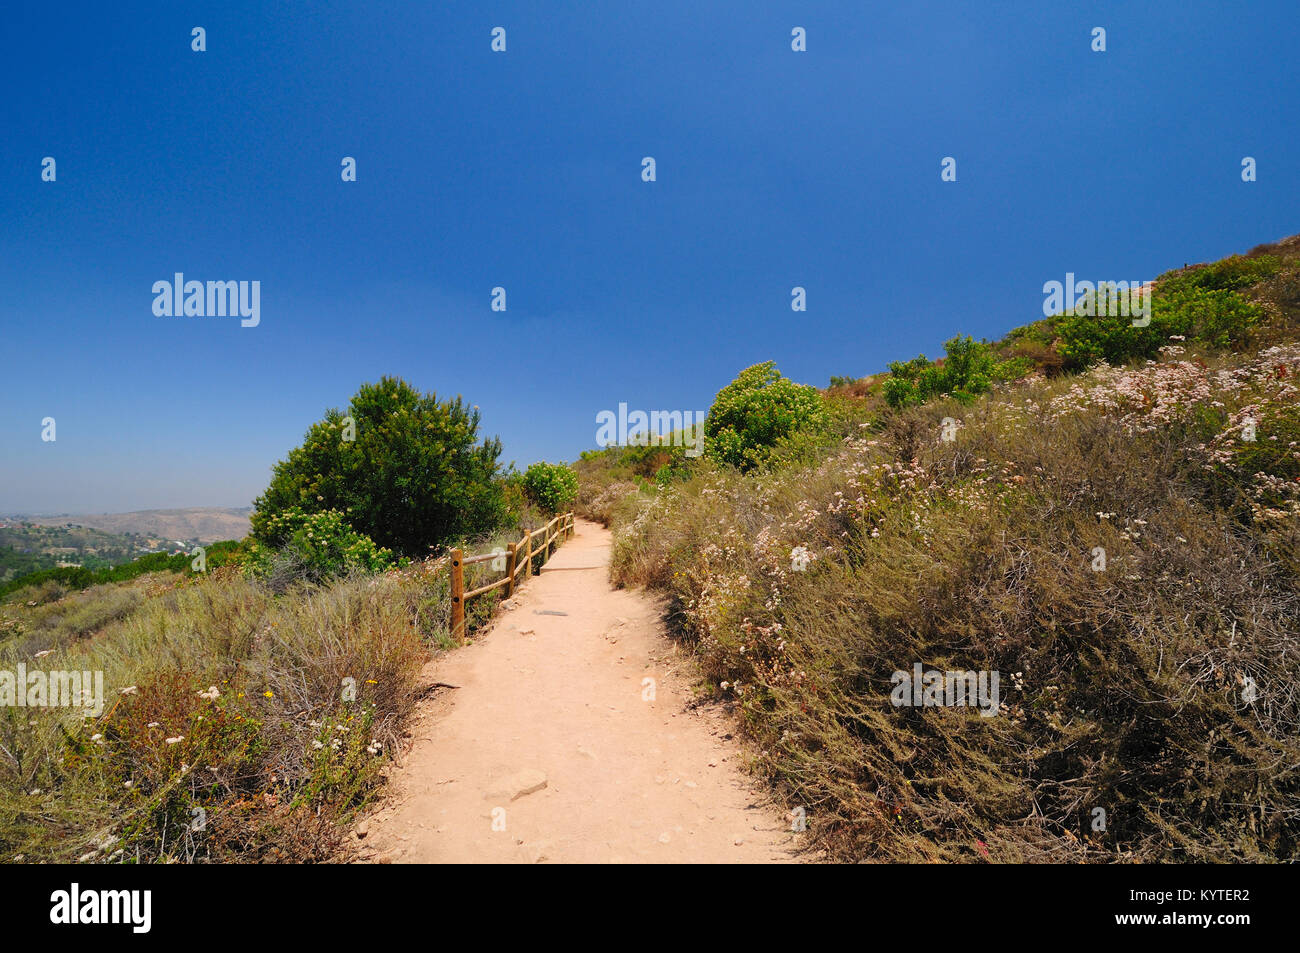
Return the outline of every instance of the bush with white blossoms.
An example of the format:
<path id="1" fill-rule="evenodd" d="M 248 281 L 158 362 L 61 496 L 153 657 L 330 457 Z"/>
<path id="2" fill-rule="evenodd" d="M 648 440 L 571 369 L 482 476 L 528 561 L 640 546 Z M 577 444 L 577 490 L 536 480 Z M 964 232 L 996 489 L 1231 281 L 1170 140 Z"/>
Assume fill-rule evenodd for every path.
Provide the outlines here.
<path id="1" fill-rule="evenodd" d="M 318 581 L 346 574 L 353 571 L 380 572 L 407 565 L 410 560 L 398 556 L 391 550 L 377 545 L 371 538 L 353 529 L 345 520 L 345 514 L 337 510 L 305 514 L 298 506 L 265 517 L 266 532 L 283 541 L 277 549 L 256 541 L 250 544 L 246 570 L 254 576 L 264 578 L 273 572 L 277 557 L 287 557 L 295 562 L 303 575 Z"/>

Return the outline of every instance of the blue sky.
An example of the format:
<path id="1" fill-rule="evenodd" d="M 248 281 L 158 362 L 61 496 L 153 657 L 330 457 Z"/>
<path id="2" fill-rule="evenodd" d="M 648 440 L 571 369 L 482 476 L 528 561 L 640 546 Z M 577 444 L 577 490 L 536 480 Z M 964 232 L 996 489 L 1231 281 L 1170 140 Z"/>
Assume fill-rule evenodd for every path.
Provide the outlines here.
<path id="1" fill-rule="evenodd" d="M 703 410 L 739 369 L 769 358 L 795 380 L 824 386 L 831 374 L 866 374 L 922 351 L 934 357 L 954 333 L 993 337 L 1040 316 L 1045 280 L 1150 278 L 1183 262 L 1213 259 L 1300 231 L 1300 16 L 1294 2 L 1008 3 L 380 3 L 221 3 L 13 5 L 0 38 L 0 329 L 0 512 L 91 512 L 194 505 L 247 506 L 314 419 L 384 373 L 481 406 L 484 432 L 503 438 L 503 462 L 570 459 L 593 444 L 601 409 Z M 155 317 L 151 285 L 179 271 L 191 279 L 261 281 L 261 324 L 244 329 L 237 318 Z M 1242 156 L 1257 158 L 1258 182 L 1241 182 Z M 357 182 L 340 181 L 341 157 L 357 158 Z M 807 288 L 808 312 L 790 311 L 793 286 Z M 940 182 L 942 157 L 957 158 L 957 182 Z M 658 181 L 641 181 L 641 157 L 656 157 Z M 1107 28 L 1107 52 L 1090 50 L 1092 27 Z M 508 311 L 490 310 L 492 287 L 506 288 Z M 789 48 L 794 26 L 807 29 L 807 53 Z M 494 26 L 507 29 L 506 53 L 489 49 Z M 41 182 L 42 157 L 56 158 L 57 181 Z M 57 441 L 41 441 L 41 418 L 56 418 Z M 191 51 L 192 27 L 206 28 L 207 51 Z"/>

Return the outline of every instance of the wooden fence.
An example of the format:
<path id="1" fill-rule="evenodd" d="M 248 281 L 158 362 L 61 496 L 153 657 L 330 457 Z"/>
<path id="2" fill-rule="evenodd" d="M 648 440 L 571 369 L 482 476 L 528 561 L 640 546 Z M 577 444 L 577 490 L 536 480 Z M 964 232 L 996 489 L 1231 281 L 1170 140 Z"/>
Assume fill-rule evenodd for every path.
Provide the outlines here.
<path id="1" fill-rule="evenodd" d="M 504 554 L 497 552 L 467 556 L 458 548 L 452 550 L 450 568 L 452 637 L 462 644 L 465 640 L 465 605 L 469 600 L 504 586 L 508 599 L 523 582 L 517 578 L 521 571 L 528 570 L 525 576 L 534 574 L 531 565 L 537 559 L 537 573 L 562 542 L 575 532 L 573 512 L 558 515 L 539 530 L 524 534 L 520 541 L 508 544 Z M 506 563 L 504 578 L 466 592 L 464 586 L 464 566 L 503 558 Z M 533 549 L 533 541 L 539 536 L 544 537 L 538 548 Z"/>

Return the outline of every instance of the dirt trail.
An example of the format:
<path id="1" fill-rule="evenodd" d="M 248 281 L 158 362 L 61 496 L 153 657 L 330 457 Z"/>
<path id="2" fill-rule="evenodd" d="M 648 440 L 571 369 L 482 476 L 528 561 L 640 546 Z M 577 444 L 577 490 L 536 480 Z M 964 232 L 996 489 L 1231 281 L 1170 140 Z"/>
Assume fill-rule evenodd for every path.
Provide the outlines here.
<path id="1" fill-rule="evenodd" d="M 486 635 L 436 661 L 425 674 L 430 680 L 454 684 L 423 704 L 412 729 L 414 744 L 392 773 L 390 803 L 358 827 L 363 858 L 383 862 L 788 862 L 794 860 L 789 821 L 759 793 L 759 784 L 743 772 L 731 717 L 712 705 L 690 710 L 691 663 L 662 632 L 660 605 L 645 594 L 612 589 L 607 578 L 611 533 L 594 523 L 578 521 L 576 535 L 559 549 L 540 575 L 528 581 Z M 643 700 L 645 678 L 654 679 L 654 700 Z"/>

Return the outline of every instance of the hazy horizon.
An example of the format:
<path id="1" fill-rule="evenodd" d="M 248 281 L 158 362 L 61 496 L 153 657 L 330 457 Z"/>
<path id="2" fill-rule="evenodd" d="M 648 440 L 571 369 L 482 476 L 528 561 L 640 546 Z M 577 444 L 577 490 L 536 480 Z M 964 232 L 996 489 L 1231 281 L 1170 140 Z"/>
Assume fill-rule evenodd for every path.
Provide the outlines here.
<path id="1" fill-rule="evenodd" d="M 43 518 L 109 515 L 122 515 L 130 513 L 160 512 L 165 513 L 198 510 L 252 510 L 251 504 L 243 506 L 226 506 L 197 504 L 192 506 L 174 507 L 160 507 L 148 509 L 121 511 L 84 511 L 80 512 L 62 511 L 24 511 L 0 510 L 0 518 L 19 518 L 28 517 Z"/>

